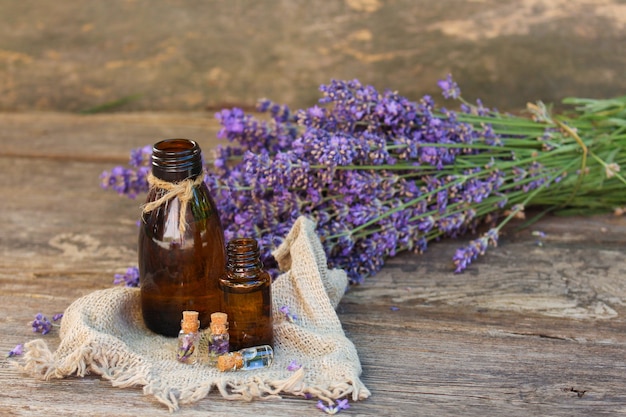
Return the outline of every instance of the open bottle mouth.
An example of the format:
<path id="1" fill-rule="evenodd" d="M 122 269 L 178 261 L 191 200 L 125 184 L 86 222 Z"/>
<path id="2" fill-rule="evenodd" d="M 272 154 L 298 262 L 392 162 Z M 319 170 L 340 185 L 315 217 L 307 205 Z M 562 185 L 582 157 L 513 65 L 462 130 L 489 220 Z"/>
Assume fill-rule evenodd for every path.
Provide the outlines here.
<path id="1" fill-rule="evenodd" d="M 174 182 L 197 176 L 202 173 L 202 165 L 201 150 L 197 142 L 188 139 L 177 138 L 173 139 L 168 139 L 157 142 L 153 147 L 152 162 L 152 167 L 153 173 L 156 177 L 166 181 Z"/>
<path id="2" fill-rule="evenodd" d="M 253 238 L 234 238 L 228 242 L 226 250 L 227 252 L 227 268 L 231 271 L 237 273 L 244 273 L 261 269 L 262 265 L 260 261 L 260 253 L 257 240 Z"/>

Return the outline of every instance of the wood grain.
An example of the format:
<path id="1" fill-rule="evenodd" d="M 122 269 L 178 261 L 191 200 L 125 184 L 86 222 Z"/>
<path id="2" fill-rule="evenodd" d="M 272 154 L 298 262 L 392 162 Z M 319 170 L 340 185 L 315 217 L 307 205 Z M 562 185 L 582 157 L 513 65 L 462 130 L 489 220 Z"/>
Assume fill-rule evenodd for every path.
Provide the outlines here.
<path id="1" fill-rule="evenodd" d="M 354 404 L 344 414 L 363 416 L 439 416 L 618 415 L 626 412 L 625 350 L 626 278 L 626 218 L 608 215 L 585 218 L 546 217 L 529 230 L 516 231 L 514 225 L 506 230 L 499 247 L 490 250 L 463 274 L 454 274 L 450 258 L 463 241 L 442 241 L 431 245 L 425 255 L 402 254 L 390 260 L 378 275 L 349 290 L 337 310 L 348 337 L 355 343 L 363 365 L 363 381 L 372 392 L 372 398 Z M 136 223 L 140 201 L 126 199 L 99 189 L 98 176 L 102 171 L 125 161 L 130 147 L 145 145 L 166 137 L 187 136 L 199 139 L 206 152 L 216 144 L 214 123 L 203 114 L 150 114 L 82 116 L 49 113 L 35 114 L 0 114 L 0 161 L 2 168 L 0 215 L 0 352 L 5 354 L 17 344 L 36 338 L 29 325 L 37 311 L 50 316 L 64 310 L 75 298 L 112 285 L 113 275 L 136 263 Z M 14 416 L 49 415 L 170 415 L 165 407 L 143 394 L 141 389 L 117 389 L 95 376 L 43 382 L 21 374 L 11 365 L 12 359 L 0 359 L 0 415 Z M 204 400 L 182 408 L 178 415 L 320 416 L 314 402 L 296 398 L 245 403 L 227 401 L 214 392 Z M 537 229 L 548 234 L 540 247 L 530 231 Z M 52 347 L 58 344 L 57 330 L 43 337 Z"/>
<path id="2" fill-rule="evenodd" d="M 451 72 L 459 82 L 466 100 L 482 99 L 485 105 L 505 111 L 521 111 L 529 100 L 558 104 L 565 96 L 610 98 L 626 91 L 626 6 L 622 0 L 421 0 L 267 1 L 262 3 L 248 0 L 193 2 L 174 0 L 111 0 L 100 6 L 87 5 L 81 0 L 65 0 L 63 9 L 53 2 L 24 0 L 0 2 L 0 110 L 82 111 L 118 102 L 117 111 L 218 109 L 233 104 L 250 108 L 263 96 L 296 108 L 314 105 L 319 98 L 318 86 L 333 79 L 358 79 L 381 90 L 390 88 L 416 101 L 426 93 L 441 99 L 436 82 Z"/>

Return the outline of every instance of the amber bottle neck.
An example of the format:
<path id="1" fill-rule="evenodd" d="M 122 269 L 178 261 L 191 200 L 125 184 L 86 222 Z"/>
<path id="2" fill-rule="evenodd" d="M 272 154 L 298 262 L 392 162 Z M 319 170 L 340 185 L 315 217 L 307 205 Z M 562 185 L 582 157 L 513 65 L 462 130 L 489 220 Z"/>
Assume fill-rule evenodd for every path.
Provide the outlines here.
<path id="1" fill-rule="evenodd" d="M 162 180 L 170 182 L 178 182 L 187 179 L 193 179 L 202 173 L 202 161 L 201 150 L 198 144 L 194 141 L 186 139 L 167 139 L 157 143 L 153 146 L 152 161 L 152 172 L 154 176 Z"/>
<path id="2" fill-rule="evenodd" d="M 243 279 L 256 277 L 262 270 L 262 264 L 260 260 L 260 252 L 257 241 L 252 238 L 236 238 L 228 242 L 227 249 L 227 261 L 226 268 L 229 276 L 235 278 Z"/>

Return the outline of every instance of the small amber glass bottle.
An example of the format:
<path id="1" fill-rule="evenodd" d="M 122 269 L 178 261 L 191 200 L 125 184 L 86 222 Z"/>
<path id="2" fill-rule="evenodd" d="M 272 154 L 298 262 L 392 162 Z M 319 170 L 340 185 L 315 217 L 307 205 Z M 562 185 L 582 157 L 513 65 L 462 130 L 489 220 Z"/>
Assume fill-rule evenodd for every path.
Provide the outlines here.
<path id="1" fill-rule="evenodd" d="M 139 233 L 139 266 L 142 313 L 145 324 L 151 330 L 159 334 L 171 337 L 178 335 L 182 312 L 186 310 L 198 311 L 201 325 L 205 327 L 210 323 L 210 314 L 220 310 L 221 294 L 219 290 L 219 280 L 225 268 L 225 252 L 223 230 L 215 204 L 204 182 L 200 147 L 196 142 L 185 139 L 169 139 L 156 143 L 153 148 L 151 188 L 148 194 Z M 173 189 L 189 186 L 189 193 L 184 197 L 177 194 L 172 197 Z M 156 203 L 156 207 L 146 212 L 149 203 Z"/>
<path id="2" fill-rule="evenodd" d="M 223 293 L 222 304 L 222 309 L 228 316 L 229 320 L 230 348 L 236 350 L 259 345 L 273 345 L 273 327 L 271 311 L 271 279 L 270 274 L 263 270 L 257 241 L 252 238 L 237 238 L 230 241 L 227 246 L 227 257 L 226 272 L 220 280 L 220 287 Z"/>

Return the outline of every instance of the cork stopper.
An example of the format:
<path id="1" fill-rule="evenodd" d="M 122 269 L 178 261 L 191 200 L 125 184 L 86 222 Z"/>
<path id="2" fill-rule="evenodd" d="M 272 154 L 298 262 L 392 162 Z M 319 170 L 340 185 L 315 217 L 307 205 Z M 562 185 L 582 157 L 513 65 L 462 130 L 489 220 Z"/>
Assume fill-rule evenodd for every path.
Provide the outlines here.
<path id="1" fill-rule="evenodd" d="M 183 311 L 183 318 L 181 322 L 181 329 L 186 333 L 191 333 L 198 332 L 199 326 L 200 324 L 198 318 L 199 313 L 196 311 Z"/>
<path id="2" fill-rule="evenodd" d="M 212 323 L 221 324 L 225 324 L 227 323 L 227 319 L 228 317 L 226 313 L 220 312 L 216 312 L 211 314 L 211 321 Z"/>
<path id="3" fill-rule="evenodd" d="M 222 355 L 217 358 L 217 366 L 218 370 L 223 372 L 226 371 L 239 369 L 243 367 L 243 356 L 237 352 L 233 352 L 233 353 Z"/>
<path id="4" fill-rule="evenodd" d="M 223 334 L 227 332 L 228 328 L 228 323 L 227 321 L 228 317 L 226 313 L 219 312 L 211 313 L 211 318 L 210 329 L 213 334 Z"/>

